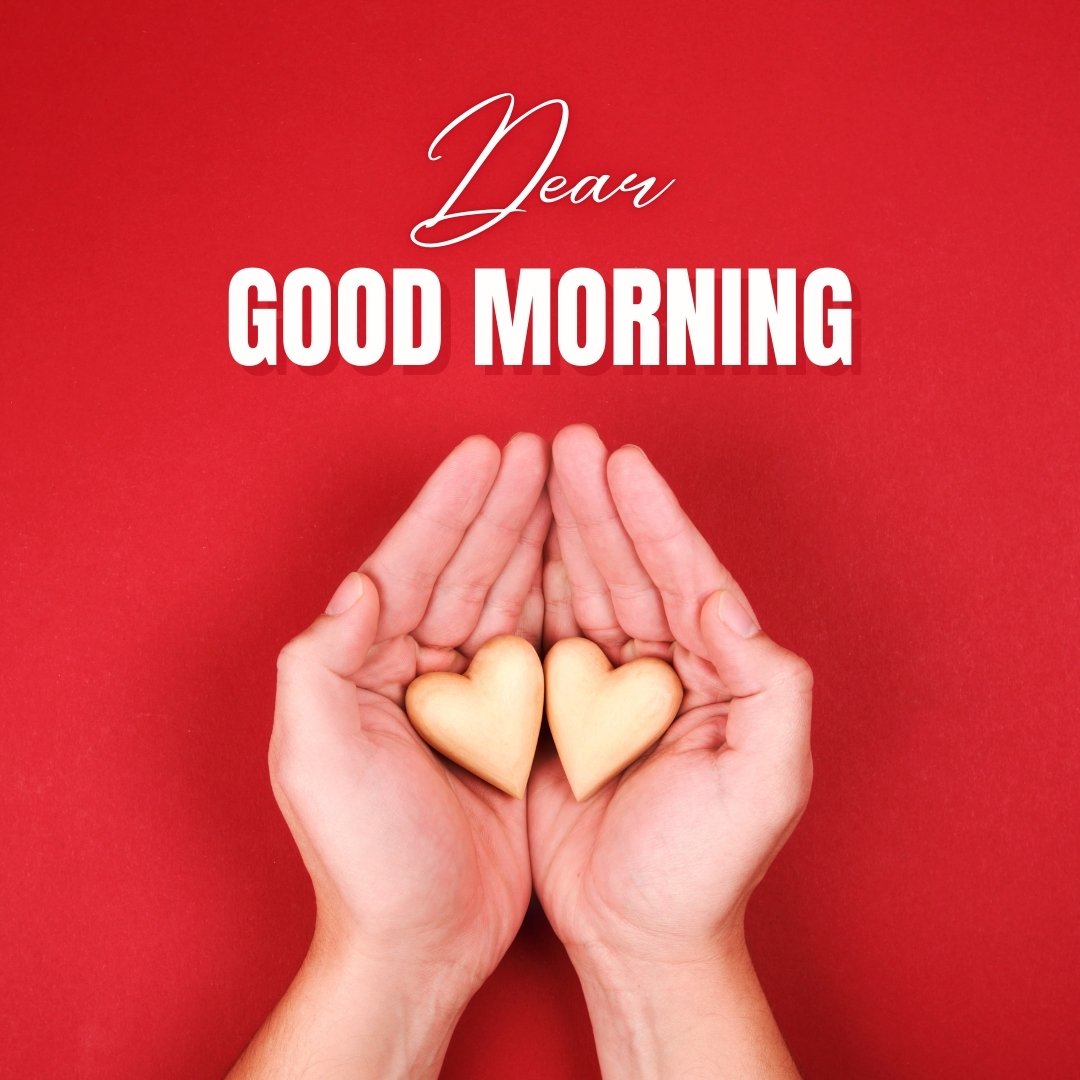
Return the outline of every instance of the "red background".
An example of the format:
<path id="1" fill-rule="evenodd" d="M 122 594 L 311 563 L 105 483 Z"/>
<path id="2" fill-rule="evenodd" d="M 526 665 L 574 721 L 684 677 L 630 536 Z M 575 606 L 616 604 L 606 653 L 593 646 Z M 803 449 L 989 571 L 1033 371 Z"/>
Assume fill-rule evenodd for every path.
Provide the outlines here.
<path id="1" fill-rule="evenodd" d="M 285 987 L 304 951 L 313 918 L 309 884 L 271 797 L 265 766 L 276 649 L 307 622 L 392 522 L 437 460 L 460 437 L 595 421 L 609 442 L 636 441 L 648 450 L 749 594 L 772 634 L 809 658 L 816 670 L 815 791 L 805 820 L 756 895 L 749 930 L 764 984 L 807 1077 L 1075 1077 L 1077 1065 L 1077 554 L 1076 197 L 1078 29 L 1074 4 L 720 4 L 662 5 L 322 5 L 15 7 L 5 15 L 2 326 L 4 744 L 0 780 L 4 833 L 0 1071 L 16 1077 L 220 1076 Z M 649 266 L 841 266 L 860 296 L 860 370 L 475 370 L 469 354 L 473 266 Z M 226 286 L 242 265 L 265 265 L 280 281 L 292 267 L 431 266 L 451 306 L 448 360 L 427 371 L 243 370 L 227 354 Z M 538 205 L 477 239 L 438 252 L 413 247 L 407 231 L 439 206 L 468 162 L 466 137 L 439 165 L 426 161 L 427 143 L 460 110 L 507 89 L 525 105 L 562 95 L 572 112 L 556 172 L 635 171 L 678 180 L 652 207 Z M 588 1023 L 572 972 L 536 910 L 502 966 L 469 1008 L 448 1057 L 447 1077 L 585 1078 L 596 1074 Z M 494 175 L 511 192 L 513 154 Z"/>

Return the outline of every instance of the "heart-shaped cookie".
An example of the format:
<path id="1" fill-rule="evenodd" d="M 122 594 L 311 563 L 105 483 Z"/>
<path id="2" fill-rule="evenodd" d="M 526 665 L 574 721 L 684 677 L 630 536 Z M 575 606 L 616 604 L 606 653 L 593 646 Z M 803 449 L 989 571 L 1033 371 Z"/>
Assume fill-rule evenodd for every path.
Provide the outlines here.
<path id="1" fill-rule="evenodd" d="M 544 662 L 547 720 L 571 788 L 577 801 L 584 801 L 649 748 L 667 730 L 682 701 L 683 687 L 674 670 L 660 658 L 643 657 L 614 668 L 596 643 L 580 638 L 562 639 L 549 650 Z"/>
<path id="2" fill-rule="evenodd" d="M 491 639 L 477 650 L 465 674 L 435 672 L 422 675 L 411 683 L 406 693 L 406 710 L 414 727 L 430 745 L 466 769 L 516 798 L 523 797 L 534 756 L 543 713 L 544 673 L 534 646 L 518 636 L 505 635 Z"/>

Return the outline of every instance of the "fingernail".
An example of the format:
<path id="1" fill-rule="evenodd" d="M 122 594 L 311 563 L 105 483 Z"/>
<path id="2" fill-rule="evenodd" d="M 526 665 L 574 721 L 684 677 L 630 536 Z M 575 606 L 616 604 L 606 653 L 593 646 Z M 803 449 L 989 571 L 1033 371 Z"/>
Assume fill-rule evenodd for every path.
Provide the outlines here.
<path id="1" fill-rule="evenodd" d="M 752 636 L 760 630 L 760 626 L 753 617 L 734 595 L 724 590 L 719 597 L 717 608 L 718 615 L 728 628 L 739 635 L 747 638 Z"/>
<path id="2" fill-rule="evenodd" d="M 327 605 L 326 614 L 331 615 L 339 615 L 351 608 L 361 597 L 364 591 L 364 584 L 363 579 L 358 572 L 351 572 L 341 583 Z"/>
<path id="3" fill-rule="evenodd" d="M 645 452 L 641 447 L 636 444 L 626 444 L 625 448 L 629 450 L 635 451 L 647 460 L 647 456 Z"/>

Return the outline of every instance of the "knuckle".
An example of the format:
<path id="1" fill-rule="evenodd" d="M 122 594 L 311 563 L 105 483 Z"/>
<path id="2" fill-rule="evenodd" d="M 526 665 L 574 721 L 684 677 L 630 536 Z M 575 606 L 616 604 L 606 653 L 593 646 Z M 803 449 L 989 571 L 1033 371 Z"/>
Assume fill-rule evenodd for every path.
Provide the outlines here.
<path id="1" fill-rule="evenodd" d="M 585 631 L 587 637 L 600 646 L 620 646 L 626 642 L 626 635 L 619 625 L 589 625 Z"/>
<path id="2" fill-rule="evenodd" d="M 482 605 L 489 590 L 490 582 L 482 570 L 477 569 L 464 576 L 459 580 L 442 583 L 436 587 L 437 591 L 445 592 L 454 601 L 470 607 L 476 607 Z"/>
<path id="3" fill-rule="evenodd" d="M 277 657 L 276 666 L 278 673 L 286 675 L 306 666 L 310 663 L 310 648 L 305 636 L 301 634 L 288 641 L 280 650 Z"/>
<path id="4" fill-rule="evenodd" d="M 494 538 L 502 538 L 512 543 L 518 539 L 521 531 L 520 525 L 516 525 L 513 521 L 481 510 L 477 517 L 477 521 L 481 522 L 494 534 Z"/>
<path id="5" fill-rule="evenodd" d="M 780 666 L 780 681 L 785 685 L 801 693 L 808 693 L 812 690 L 814 683 L 813 671 L 809 663 L 803 658 L 791 652 L 786 652 Z"/>
<path id="6" fill-rule="evenodd" d="M 522 601 L 507 597 L 499 597 L 497 598 L 489 598 L 487 606 L 492 615 L 501 620 L 517 620 L 523 606 Z"/>
<path id="7" fill-rule="evenodd" d="M 523 531 L 517 541 L 519 547 L 525 548 L 533 552 L 539 552 L 543 549 L 546 539 L 546 532 L 535 532 Z"/>
<path id="8" fill-rule="evenodd" d="M 608 587 L 613 598 L 626 601 L 634 601 L 657 592 L 651 581 L 627 581 L 625 582 L 611 582 Z"/>

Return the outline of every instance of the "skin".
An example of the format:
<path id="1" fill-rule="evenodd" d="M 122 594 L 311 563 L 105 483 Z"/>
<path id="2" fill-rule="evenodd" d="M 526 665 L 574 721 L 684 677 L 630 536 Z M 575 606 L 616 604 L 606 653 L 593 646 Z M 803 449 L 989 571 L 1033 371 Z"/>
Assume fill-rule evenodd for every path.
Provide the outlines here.
<path id="1" fill-rule="evenodd" d="M 486 438 L 468 438 L 450 454 L 372 556 L 344 581 L 323 615 L 281 651 L 270 761 L 273 789 L 314 882 L 318 914 L 311 949 L 296 978 L 229 1076 L 238 1077 L 428 1077 L 437 1075 L 455 1025 L 468 1000 L 500 960 L 521 924 L 533 886 L 582 981 L 605 1077 L 788 1077 L 797 1075 L 751 965 L 742 929 L 745 903 L 802 812 L 810 787 L 809 727 L 811 678 L 807 665 L 762 634 L 744 597 L 640 449 L 625 446 L 610 456 L 593 429 L 575 425 L 556 436 L 550 475 L 545 444 L 533 435 L 516 436 L 502 451 Z M 519 633 L 538 646 L 572 635 L 591 637 L 616 664 L 647 654 L 670 660 L 686 688 L 681 712 L 658 745 L 584 804 L 577 804 L 550 749 L 535 764 L 525 802 L 512 799 L 434 754 L 414 732 L 401 708 L 408 683 L 424 671 L 463 670 L 480 643 L 502 633 Z"/>
<path id="2" fill-rule="evenodd" d="M 535 765 L 528 794 L 529 836 L 535 888 L 583 983 L 605 1077 L 797 1076 L 746 951 L 743 918 L 749 896 L 796 823 L 808 797 L 812 773 L 809 742 L 812 675 L 805 662 L 771 642 L 759 628 L 744 596 L 641 450 L 626 446 L 609 455 L 594 429 L 574 425 L 555 438 L 549 491 L 555 518 L 544 571 L 546 646 L 569 635 L 591 637 L 616 664 L 647 654 L 672 661 L 686 692 L 676 721 L 653 749 L 584 804 L 575 802 L 557 758 L 551 753 Z"/>
<path id="3" fill-rule="evenodd" d="M 537 644 L 541 627 L 540 556 L 551 515 L 543 491 L 548 467 L 547 448 L 535 435 L 518 435 L 502 450 L 485 437 L 468 438 L 449 455 L 361 570 L 344 581 L 331 610 L 363 591 L 346 610 L 323 615 L 282 650 L 278 665 L 278 691 L 269 763 L 274 792 L 312 877 L 317 901 L 316 927 L 310 953 L 289 990 L 232 1071 L 231 1077 L 436 1077 L 453 1029 L 469 998 L 497 964 L 521 925 L 532 891 L 524 805 L 437 756 L 413 731 L 403 710 L 404 690 L 415 676 L 433 670 L 463 670 L 478 645 L 496 634 L 519 633 Z"/>

